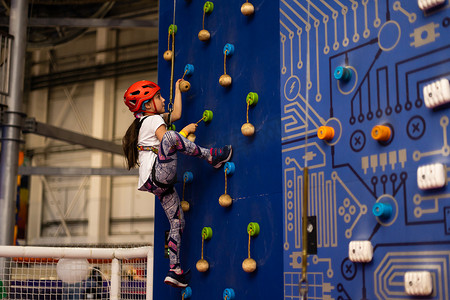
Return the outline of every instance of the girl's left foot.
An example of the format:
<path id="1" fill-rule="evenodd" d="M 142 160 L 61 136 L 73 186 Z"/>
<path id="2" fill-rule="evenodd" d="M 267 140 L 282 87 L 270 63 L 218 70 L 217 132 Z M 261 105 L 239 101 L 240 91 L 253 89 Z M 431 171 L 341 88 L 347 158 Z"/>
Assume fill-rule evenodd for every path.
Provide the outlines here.
<path id="1" fill-rule="evenodd" d="M 174 270 L 169 270 L 164 281 L 164 283 L 165 283 L 174 287 L 183 288 L 188 286 L 190 279 L 191 275 L 189 270 L 180 274 L 176 274 Z"/>

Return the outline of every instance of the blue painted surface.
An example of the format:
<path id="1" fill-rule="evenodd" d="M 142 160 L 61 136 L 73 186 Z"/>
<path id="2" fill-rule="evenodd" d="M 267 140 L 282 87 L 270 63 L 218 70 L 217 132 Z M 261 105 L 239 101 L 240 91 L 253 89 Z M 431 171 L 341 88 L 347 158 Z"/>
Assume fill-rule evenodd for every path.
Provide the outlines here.
<path id="1" fill-rule="evenodd" d="M 342 1 L 311 1 L 309 19 L 312 28 L 308 30 L 308 2 L 304 0 L 280 0 L 282 143 L 283 154 L 284 224 L 284 299 L 300 299 L 298 285 L 301 274 L 301 204 L 303 189 L 303 167 L 308 156 L 309 178 L 309 215 L 317 216 L 318 253 L 308 257 L 309 299 L 414 299 L 406 295 L 403 280 L 405 271 L 427 270 L 433 275 L 434 293 L 426 299 L 449 299 L 450 234 L 448 228 L 449 187 L 431 191 L 418 190 L 416 170 L 421 165 L 438 162 L 450 166 L 448 132 L 449 106 L 429 110 L 423 103 L 423 86 L 442 77 L 450 79 L 449 8 L 448 0 L 441 9 L 425 14 L 418 8 L 417 1 Z M 354 263 L 348 260 L 348 243 L 354 240 L 370 240 L 374 248 L 373 259 L 370 263 Z M 376 125 L 388 125 L 394 133 L 389 141 L 381 143 L 371 138 L 371 130 Z M 317 138 L 317 128 L 323 125 L 333 126 L 337 136 L 328 143 Z M 386 219 L 378 218 L 370 211 L 376 202 L 392 206 L 392 215 Z M 338 82 L 332 73 L 340 66 L 351 67 L 352 75 L 348 83 Z M 311 83 L 307 98 L 307 47 L 310 51 Z"/>
<path id="2" fill-rule="evenodd" d="M 195 37 L 201 28 L 203 2 L 178 1 L 177 14 L 178 26 L 175 73 L 181 77 L 186 62 L 195 65 L 195 73 L 189 79 L 193 89 L 184 96 L 184 117 L 177 126 L 200 119 L 204 109 L 214 111 L 213 122 L 199 125 L 197 140 L 202 145 L 217 146 L 230 142 L 235 148 L 236 173 L 228 178 L 228 192 L 235 200 L 231 208 L 225 210 L 216 203 L 224 188 L 224 174 L 190 158 L 181 160 L 180 174 L 187 170 L 192 171 L 195 179 L 186 189 L 186 199 L 191 202 L 191 211 L 186 214 L 187 225 L 183 248 L 183 260 L 193 271 L 193 297 L 200 299 L 219 298 L 225 288 L 233 288 L 240 299 L 300 299 L 298 285 L 301 274 L 301 225 L 302 175 L 306 157 L 309 170 L 309 215 L 317 217 L 317 254 L 308 256 L 309 299 L 408 299 L 402 282 L 406 271 L 428 270 L 433 275 L 434 292 L 429 299 L 449 299 L 450 233 L 450 200 L 448 184 L 440 190 L 422 191 L 417 188 L 417 168 L 425 164 L 439 162 L 449 166 L 449 105 L 432 110 L 424 107 L 422 90 L 425 85 L 442 77 L 450 79 L 450 33 L 449 2 L 436 11 L 422 13 L 414 1 L 371 0 L 367 1 L 319 0 L 310 2 L 310 15 L 306 0 L 284 0 L 279 1 L 253 1 L 257 11 L 253 17 L 245 17 L 239 12 L 240 2 L 228 0 L 226 4 L 215 3 L 214 12 L 205 18 L 205 27 L 213 36 L 208 43 L 201 42 Z M 155 241 L 155 299 L 178 297 L 178 293 L 161 284 L 168 262 L 162 258 L 165 218 L 157 205 Z M 252 221 L 261 224 L 261 234 L 252 240 L 252 256 L 259 264 L 255 274 L 244 274 L 240 265 L 247 255 L 246 225 Z M 374 248 L 373 259 L 369 264 L 355 263 L 348 260 L 348 243 L 355 240 L 370 240 Z M 239 128 L 245 121 L 245 97 L 250 91 L 259 93 L 259 103 L 249 111 L 250 121 L 258 130 L 251 139 L 241 135 Z M 201 253 L 201 228 L 209 225 L 214 231 L 213 238 L 205 243 L 205 256 L 212 268 L 204 275 L 193 268 Z M 223 71 L 223 47 L 228 43 L 235 45 L 235 53 L 227 58 L 227 73 L 234 79 L 231 88 L 222 88 L 217 82 Z M 165 40 L 173 15 L 172 3 L 161 3 L 160 40 Z M 392 131 L 391 139 L 381 143 L 371 138 L 371 130 L 376 125 L 387 125 Z M 169 89 L 170 64 L 159 59 L 159 79 L 164 91 Z M 317 139 L 317 128 L 322 125 L 333 126 L 336 135 L 330 142 Z M 392 214 L 379 219 L 370 211 L 376 203 L 392 207 Z M 337 81 L 333 72 L 340 66 L 348 66 L 352 73 L 348 82 Z M 307 96 L 307 49 L 310 53 L 310 83 Z M 167 50 L 165 43 L 160 43 L 160 54 Z"/>
<path id="3" fill-rule="evenodd" d="M 181 198 L 184 171 L 193 172 L 193 182 L 186 185 L 185 200 L 190 201 L 190 211 L 185 213 L 186 225 L 182 245 L 182 264 L 184 269 L 191 268 L 192 299 L 221 299 L 225 288 L 233 288 L 237 299 L 280 299 L 283 294 L 283 234 L 280 109 L 279 8 L 277 1 L 254 1 L 256 13 L 250 17 L 243 16 L 239 9 L 245 0 L 214 1 L 214 11 L 205 17 L 205 28 L 212 34 L 209 42 L 201 42 L 197 36 L 202 27 L 203 2 L 178 0 L 176 10 L 176 22 L 178 29 L 175 39 L 175 80 L 182 77 L 186 64 L 192 64 L 196 72 L 184 78 L 191 83 L 191 89 L 183 95 L 183 118 L 175 123 L 177 130 L 201 119 L 204 110 L 213 110 L 213 120 L 207 124 L 200 122 L 196 134 L 196 143 L 206 147 L 218 147 L 228 144 L 233 145 L 234 152 L 232 161 L 235 165 L 235 173 L 227 178 L 227 192 L 233 199 L 232 207 L 220 207 L 218 200 L 225 190 L 225 177 L 223 168 L 215 169 L 205 162 L 195 158 L 179 155 L 178 180 L 176 187 Z M 156 202 L 154 299 L 181 299 L 181 290 L 166 286 L 163 282 L 170 262 L 164 256 L 164 233 L 170 227 L 160 206 Z M 167 103 L 169 99 L 170 77 L 170 62 L 165 61 L 161 56 L 167 49 L 168 26 L 173 22 L 173 1 L 160 1 L 160 15 L 158 80 Z M 260 234 L 251 240 L 251 256 L 257 263 L 257 271 L 248 275 L 241 267 L 242 263 L 248 256 L 248 239 L 247 226 L 252 221 L 260 224 Z M 201 256 L 201 230 L 205 226 L 213 228 L 213 238 L 205 242 L 204 257 L 211 265 L 207 273 L 199 273 L 194 266 Z M 257 128 L 253 137 L 242 136 L 240 128 L 246 122 L 247 98 L 248 92 L 256 92 L 259 96 L 259 102 L 249 110 L 249 121 Z M 226 88 L 219 85 L 219 78 L 224 72 L 224 57 L 223 50 L 226 44 L 233 44 L 234 54 L 226 57 L 226 73 L 232 77 L 232 85 Z"/>

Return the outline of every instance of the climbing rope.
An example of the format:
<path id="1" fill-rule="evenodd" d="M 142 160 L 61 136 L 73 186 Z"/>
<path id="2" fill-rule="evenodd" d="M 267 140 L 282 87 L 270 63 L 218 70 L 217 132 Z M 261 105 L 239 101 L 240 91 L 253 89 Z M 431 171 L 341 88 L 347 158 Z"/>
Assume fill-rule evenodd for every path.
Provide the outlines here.
<path id="1" fill-rule="evenodd" d="M 301 279 L 299 283 L 299 288 L 301 299 L 307 300 L 308 287 L 307 274 L 307 255 L 308 257 L 307 248 L 307 242 L 308 244 L 307 235 L 307 227 L 308 221 L 307 217 L 308 203 L 308 190 L 309 188 L 308 167 L 304 167 L 303 174 L 303 192 L 302 215 L 302 274 Z"/>
<path id="2" fill-rule="evenodd" d="M 202 30 L 204 30 L 205 17 L 206 11 L 205 13 L 205 9 L 203 9 L 203 15 L 202 26 Z"/>
<path id="3" fill-rule="evenodd" d="M 249 122 L 249 108 L 250 104 L 249 106 L 249 101 L 247 101 L 247 107 L 246 118 L 248 124 Z"/>
<path id="4" fill-rule="evenodd" d="M 251 257 L 250 252 L 250 248 L 251 236 L 253 232 L 252 230 L 249 230 L 249 234 L 248 245 L 248 258 L 250 259 Z"/>
<path id="5" fill-rule="evenodd" d="M 198 124 L 206 118 L 204 117 L 203 116 L 200 120 L 195 123 L 196 124 Z"/>
<path id="6" fill-rule="evenodd" d="M 173 5 L 173 19 L 171 37 L 172 35 L 172 48 L 171 67 L 170 88 L 170 92 L 168 108 L 168 128 L 172 127 L 171 115 L 173 111 L 173 95 L 174 75 L 174 70 L 175 50 L 175 29 L 176 9 L 176 0 L 174 0 Z M 170 40 L 170 36 L 169 34 L 169 38 Z"/>
<path id="7" fill-rule="evenodd" d="M 185 193 L 185 188 L 186 180 L 187 180 L 186 176 L 184 176 L 183 183 L 183 188 L 182 197 L 182 201 L 184 201 Z"/>
<path id="8" fill-rule="evenodd" d="M 225 172 L 225 193 L 223 194 L 227 194 L 227 176 L 228 168 L 226 168 L 224 174 Z"/>
<path id="9" fill-rule="evenodd" d="M 224 74 L 226 74 L 226 59 L 228 51 L 229 50 L 225 50 L 224 57 Z"/>
<path id="10" fill-rule="evenodd" d="M 173 111 L 173 94 L 174 74 L 174 67 L 175 47 L 175 34 L 173 31 L 172 36 L 172 49 L 171 66 L 170 88 L 170 92 L 168 108 L 169 113 L 168 117 L 169 127 L 170 128 L 172 124 L 171 119 L 171 115 Z"/>
<path id="11" fill-rule="evenodd" d="M 303 192 L 302 215 L 302 275 L 300 280 L 298 284 L 299 286 L 300 299 L 307 300 L 308 294 L 307 267 L 307 259 L 308 255 L 307 248 L 308 239 L 307 241 L 308 210 L 309 192 L 308 157 L 308 144 L 309 112 L 309 91 L 308 87 L 310 80 L 310 48 L 309 35 L 308 33 L 307 46 L 306 87 L 306 100 L 305 123 L 306 126 L 305 131 L 305 159 L 303 173 Z M 308 1 L 308 20 L 307 24 L 309 33 L 310 27 L 310 1 Z"/>
<path id="12" fill-rule="evenodd" d="M 205 259 L 204 258 L 203 254 L 204 250 L 204 245 L 205 235 L 202 234 L 202 240 L 201 255 L 201 260 Z"/>
<path id="13" fill-rule="evenodd" d="M 168 38 L 168 45 L 167 48 L 169 52 L 170 50 L 170 46 L 171 36 L 171 34 L 172 36 L 171 31 L 169 31 Z"/>
<path id="14" fill-rule="evenodd" d="M 188 70 L 186 69 L 181 79 L 184 80 L 185 75 L 187 74 Z"/>

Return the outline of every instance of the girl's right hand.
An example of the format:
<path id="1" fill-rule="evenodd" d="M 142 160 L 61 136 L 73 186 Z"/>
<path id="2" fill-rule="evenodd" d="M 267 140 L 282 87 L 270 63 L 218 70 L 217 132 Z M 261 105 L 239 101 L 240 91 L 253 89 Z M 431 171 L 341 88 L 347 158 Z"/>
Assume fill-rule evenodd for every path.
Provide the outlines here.
<path id="1" fill-rule="evenodd" d="M 183 79 L 178 79 L 176 82 L 175 86 L 175 90 L 176 92 L 180 92 L 181 94 L 180 88 L 180 84 L 182 80 Z"/>

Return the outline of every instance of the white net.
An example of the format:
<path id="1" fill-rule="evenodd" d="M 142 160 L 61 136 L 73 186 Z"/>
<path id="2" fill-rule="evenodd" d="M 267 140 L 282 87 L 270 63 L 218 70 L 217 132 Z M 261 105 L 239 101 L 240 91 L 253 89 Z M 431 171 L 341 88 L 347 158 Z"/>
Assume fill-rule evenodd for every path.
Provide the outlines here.
<path id="1" fill-rule="evenodd" d="M 147 271 L 145 266 L 146 262 L 142 262 L 134 260 L 122 260 L 121 284 L 121 291 L 122 299 L 146 299 L 146 284 L 145 280 Z"/>
<path id="2" fill-rule="evenodd" d="M 80 248 L 71 248 L 70 256 L 63 252 L 55 256 L 54 250 L 64 248 L 56 248 L 30 247 L 43 251 L 47 250 L 52 258 L 43 258 L 43 253 L 35 254 L 25 250 L 26 255 L 14 257 L 11 252 L 14 247 L 1 246 L 0 252 L 0 273 L 0 299 L 152 299 L 151 285 L 152 277 L 152 249 L 148 247 L 143 248 L 117 249 L 100 249 L 96 254 L 94 249 Z M 6 248 L 10 248 L 6 254 L 1 250 Z M 98 258 L 99 255 L 106 258 Z"/>

